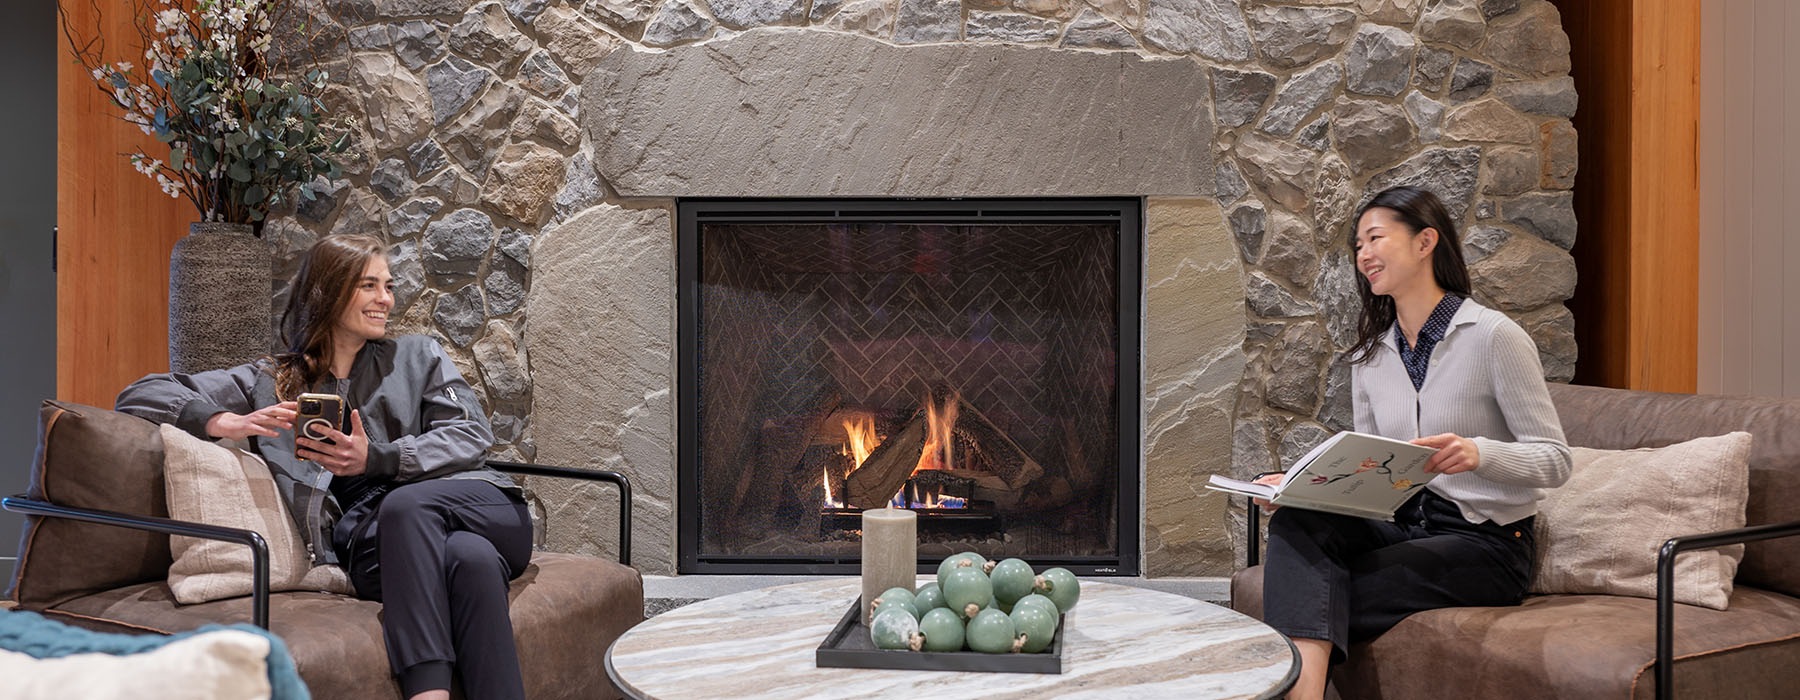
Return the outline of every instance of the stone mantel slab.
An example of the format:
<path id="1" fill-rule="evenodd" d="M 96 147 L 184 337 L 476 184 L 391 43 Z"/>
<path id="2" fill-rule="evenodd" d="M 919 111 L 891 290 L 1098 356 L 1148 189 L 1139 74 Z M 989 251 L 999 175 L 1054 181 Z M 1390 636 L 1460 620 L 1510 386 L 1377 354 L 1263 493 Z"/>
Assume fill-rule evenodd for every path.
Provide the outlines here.
<path id="1" fill-rule="evenodd" d="M 1215 188 L 1212 148 L 1214 132 L 1205 67 L 1191 60 L 1152 59 L 1129 53 L 1103 53 L 996 45 L 939 45 L 899 47 L 856 35 L 780 29 L 752 31 L 723 40 L 656 53 L 622 49 L 609 53 L 583 83 L 583 109 L 599 174 L 623 197 L 802 197 L 887 196 L 917 197 L 1150 195 L 1213 196 Z"/>

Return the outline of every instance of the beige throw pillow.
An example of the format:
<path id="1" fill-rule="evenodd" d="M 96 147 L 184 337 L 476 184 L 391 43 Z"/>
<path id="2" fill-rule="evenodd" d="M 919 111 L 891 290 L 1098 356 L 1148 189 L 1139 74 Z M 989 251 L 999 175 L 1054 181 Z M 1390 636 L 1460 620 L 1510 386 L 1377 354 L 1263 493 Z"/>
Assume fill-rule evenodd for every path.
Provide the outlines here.
<path id="1" fill-rule="evenodd" d="M 1607 594 L 1655 598 L 1657 554 L 1668 538 L 1744 527 L 1751 434 L 1737 431 L 1722 436 L 1699 438 L 1670 446 L 1620 451 L 1573 448 L 1573 472 L 1567 484 L 1549 491 L 1537 518 L 1538 559 L 1531 589 L 1533 593 Z M 1676 560 L 1674 601 L 1725 610 L 1743 549 L 1740 545 L 1682 553 Z"/>
<path id="2" fill-rule="evenodd" d="M 165 448 L 165 473 L 169 511 L 172 518 L 258 532 L 264 536 L 269 549 L 271 591 L 300 590 L 354 593 L 345 572 L 338 566 L 311 567 L 301 536 L 264 461 L 253 453 L 202 440 L 166 423 L 160 429 Z M 172 535 L 170 545 L 174 561 L 169 570 L 168 583 L 176 600 L 184 605 L 248 595 L 252 592 L 252 559 L 249 547 L 236 543 Z"/>

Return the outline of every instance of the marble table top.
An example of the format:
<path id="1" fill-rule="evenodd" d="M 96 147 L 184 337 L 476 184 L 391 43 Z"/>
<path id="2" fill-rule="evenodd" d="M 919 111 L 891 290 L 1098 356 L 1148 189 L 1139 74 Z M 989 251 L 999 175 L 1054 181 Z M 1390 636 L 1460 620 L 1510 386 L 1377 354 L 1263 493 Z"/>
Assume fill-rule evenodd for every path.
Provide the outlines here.
<path id="1" fill-rule="evenodd" d="M 914 698 L 1126 698 L 1130 700 L 1274 697 L 1288 690 L 1297 672 L 1297 657 L 1286 638 L 1257 620 L 1222 607 L 1177 595 L 1083 578 L 1080 604 L 1065 617 L 1062 674 L 952 672 L 817 668 L 815 650 L 861 592 L 858 578 L 841 578 L 778 586 L 709 599 L 659 615 L 629 630 L 606 653 L 607 671 L 629 696 L 662 700 L 737 698 L 828 699 L 884 696 Z"/>

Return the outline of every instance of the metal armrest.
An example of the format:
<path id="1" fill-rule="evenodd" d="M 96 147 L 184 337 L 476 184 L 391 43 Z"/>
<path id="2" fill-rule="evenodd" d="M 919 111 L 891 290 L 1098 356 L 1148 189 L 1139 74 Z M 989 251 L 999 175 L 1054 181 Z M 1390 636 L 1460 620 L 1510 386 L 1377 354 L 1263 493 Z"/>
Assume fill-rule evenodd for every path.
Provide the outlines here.
<path id="1" fill-rule="evenodd" d="M 1660 700 L 1673 699 L 1673 618 L 1674 568 L 1676 556 L 1683 552 L 1800 535 L 1800 521 L 1795 521 L 1671 538 L 1664 543 L 1659 552 L 1657 566 L 1656 633 L 1656 659 L 1655 663 L 1656 697 Z"/>
<path id="2" fill-rule="evenodd" d="M 1259 565 L 1260 561 L 1261 533 L 1261 508 L 1256 504 L 1254 499 L 1245 496 L 1247 507 L 1247 513 L 1246 568 Z"/>
<path id="3" fill-rule="evenodd" d="M 253 530 L 237 529 L 160 517 L 133 515 L 104 510 L 70 507 L 20 496 L 0 498 L 0 507 L 8 511 L 29 515 L 61 518 L 175 535 L 240 543 L 250 547 L 252 555 L 252 611 L 254 625 L 269 629 L 270 557 L 267 544 L 263 536 Z"/>
<path id="4" fill-rule="evenodd" d="M 618 485 L 620 497 L 620 513 L 619 536 L 620 548 L 619 561 L 626 566 L 630 566 L 631 539 L 632 489 L 629 481 L 625 475 L 614 471 L 580 469 L 503 461 L 489 460 L 485 465 L 502 472 L 538 476 L 569 478 L 590 481 L 606 481 Z"/>

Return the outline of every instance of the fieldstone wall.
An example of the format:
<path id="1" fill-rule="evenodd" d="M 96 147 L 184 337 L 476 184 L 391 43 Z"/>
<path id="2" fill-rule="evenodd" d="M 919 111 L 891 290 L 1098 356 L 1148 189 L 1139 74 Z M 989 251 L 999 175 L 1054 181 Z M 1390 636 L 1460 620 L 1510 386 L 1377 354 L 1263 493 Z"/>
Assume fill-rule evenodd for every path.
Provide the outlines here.
<path id="1" fill-rule="evenodd" d="M 397 331 L 437 335 L 484 398 L 507 458 L 622 470 L 637 480 L 636 561 L 649 573 L 673 572 L 673 196 L 717 195 L 959 196 L 999 192 L 975 185 L 1045 176 L 1055 194 L 1154 195 L 1147 209 L 1145 564 L 1150 575 L 1226 575 L 1242 552 L 1236 515 L 1199 488 L 1207 473 L 1253 474 L 1289 460 L 1349 420 L 1347 370 L 1333 360 L 1352 338 L 1356 292 L 1344 242 L 1355 206 L 1379 188 L 1407 182 L 1441 193 L 1461 220 L 1478 299 L 1516 317 L 1538 342 L 1549 378 L 1568 380 L 1576 357 L 1571 317 L 1563 306 L 1574 286 L 1575 95 L 1560 18 L 1548 0 L 307 0 L 291 16 L 279 57 L 330 57 L 333 108 L 357 118 L 361 154 L 331 194 L 270 222 L 281 277 L 316 236 L 345 231 L 376 232 L 396 243 Z M 607 552 L 609 495 L 532 483 L 549 505 L 554 549 Z M 687 101 L 668 101 L 646 62 L 723 78 Z M 821 47 L 842 47 L 938 73 L 861 76 Z M 796 178 L 770 144 L 834 165 L 805 192 L 767 189 Z M 838 96 L 909 79 L 943 86 L 847 105 Z M 1178 79 L 1171 90 L 1119 90 L 1120 81 L 1146 70 Z M 710 127 L 715 150 L 747 157 L 709 158 L 680 135 Z M 1091 139 L 1092 110 L 1106 110 L 1117 139 Z M 965 138 L 979 132 L 1022 147 L 993 151 Z M 1169 120 L 1171 104 L 1206 123 Z M 787 92 L 744 92 L 733 86 L 761 83 Z"/>

